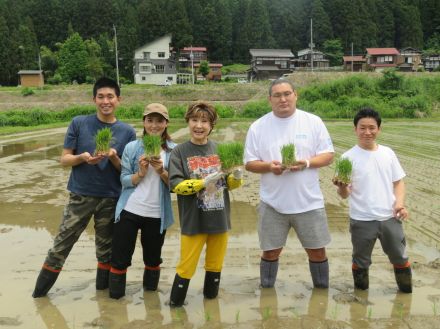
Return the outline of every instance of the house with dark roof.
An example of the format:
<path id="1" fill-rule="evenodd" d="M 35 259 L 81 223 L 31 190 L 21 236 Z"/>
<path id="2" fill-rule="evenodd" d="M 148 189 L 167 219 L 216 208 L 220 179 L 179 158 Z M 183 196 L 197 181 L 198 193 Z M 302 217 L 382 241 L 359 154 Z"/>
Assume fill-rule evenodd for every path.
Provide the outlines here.
<path id="1" fill-rule="evenodd" d="M 287 74 L 293 72 L 294 66 L 293 62 L 294 56 L 292 52 L 288 49 L 251 49 L 249 50 L 251 57 L 251 66 L 248 72 L 248 80 L 254 80 L 275 79 L 280 77 L 284 74 Z"/>
<path id="2" fill-rule="evenodd" d="M 419 50 L 414 48 L 408 47 L 407 47 L 400 50 L 400 54 L 397 58 L 397 65 L 399 70 L 402 71 L 412 72 L 417 70 L 422 67 L 422 52 Z"/>
<path id="3" fill-rule="evenodd" d="M 366 59 L 362 56 L 343 56 L 343 66 L 345 71 L 361 72 L 366 70 Z"/>
<path id="4" fill-rule="evenodd" d="M 315 69 L 320 70 L 324 70 L 329 68 L 329 60 L 325 58 L 325 56 L 323 52 L 317 50 L 313 50 L 309 48 L 299 50 L 297 54 L 298 56 L 294 61 L 295 69 L 300 69 L 304 68 L 309 69 Z"/>
<path id="5" fill-rule="evenodd" d="M 428 71 L 432 71 L 439 68 L 440 66 L 440 53 L 436 54 L 430 54 L 423 57 L 423 65 L 425 70 Z"/>
<path id="6" fill-rule="evenodd" d="M 397 59 L 400 53 L 396 48 L 366 48 L 366 54 L 365 56 L 367 69 L 373 71 L 381 71 L 388 68 L 397 68 Z"/>

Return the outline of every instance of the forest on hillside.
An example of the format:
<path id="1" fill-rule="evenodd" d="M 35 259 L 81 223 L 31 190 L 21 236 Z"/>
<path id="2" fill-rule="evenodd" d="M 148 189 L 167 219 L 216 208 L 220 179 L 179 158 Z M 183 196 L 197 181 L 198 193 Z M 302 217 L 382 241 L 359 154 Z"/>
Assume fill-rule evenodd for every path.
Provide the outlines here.
<path id="1" fill-rule="evenodd" d="M 313 40 L 315 47 L 327 53 L 349 54 L 353 45 L 354 54 L 362 54 L 367 47 L 413 47 L 428 52 L 440 52 L 440 0 L 435 0 L 0 0 L 0 85 L 17 85 L 17 72 L 22 69 L 44 69 L 45 77 L 56 82 L 85 82 L 101 75 L 115 76 L 115 32 L 117 36 L 119 68 L 122 79 L 131 80 L 134 50 L 144 44 L 168 33 L 173 35 L 172 45 L 176 50 L 189 45 L 207 47 L 209 60 L 225 64 L 249 62 L 249 48 L 281 48 L 290 49 L 294 52 L 307 47 L 310 41 L 310 21 L 313 20 Z M 63 65 L 69 57 L 75 56 L 77 68 Z"/>

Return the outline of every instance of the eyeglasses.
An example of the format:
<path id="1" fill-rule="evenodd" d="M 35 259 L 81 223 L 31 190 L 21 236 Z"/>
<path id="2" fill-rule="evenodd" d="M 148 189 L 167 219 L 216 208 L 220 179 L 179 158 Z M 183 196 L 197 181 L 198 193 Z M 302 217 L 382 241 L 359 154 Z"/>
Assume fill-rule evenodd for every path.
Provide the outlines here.
<path id="1" fill-rule="evenodd" d="M 280 93 L 276 93 L 272 95 L 271 96 L 271 97 L 276 98 L 283 98 L 281 97 L 287 98 L 293 94 L 295 93 L 291 91 L 285 91 L 287 92 Z"/>

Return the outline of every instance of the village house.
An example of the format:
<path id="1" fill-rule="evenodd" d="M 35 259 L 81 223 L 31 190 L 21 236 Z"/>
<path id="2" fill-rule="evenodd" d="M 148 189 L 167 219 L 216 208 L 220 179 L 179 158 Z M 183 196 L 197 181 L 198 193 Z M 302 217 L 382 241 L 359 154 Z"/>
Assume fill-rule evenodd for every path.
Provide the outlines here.
<path id="1" fill-rule="evenodd" d="M 416 71 L 420 68 L 422 67 L 422 52 L 414 48 L 408 47 L 400 50 L 400 54 L 397 57 L 397 66 L 400 71 L 404 71 L 411 72 Z"/>
<path id="2" fill-rule="evenodd" d="M 423 65 L 425 70 L 428 71 L 432 71 L 439 68 L 440 66 L 440 54 L 432 54 L 424 57 L 423 58 Z"/>
<path id="3" fill-rule="evenodd" d="M 288 49 L 251 49 L 249 50 L 251 57 L 251 66 L 248 72 L 248 80 L 252 81 L 253 80 L 276 79 L 285 74 L 293 72 L 294 65 L 293 64 L 294 54 Z"/>
<path id="4" fill-rule="evenodd" d="M 307 69 L 311 69 L 324 70 L 329 68 L 329 60 L 325 58 L 324 53 L 316 50 L 312 50 L 309 48 L 298 51 L 298 57 L 294 60 L 295 70 Z"/>
<path id="5" fill-rule="evenodd" d="M 134 59 L 134 83 L 139 84 L 144 84 L 167 85 L 177 83 L 177 72 L 175 60 L 170 50 L 171 34 L 168 34 L 142 46 L 135 50 Z"/>
<path id="6" fill-rule="evenodd" d="M 219 63 L 208 63 L 209 68 L 209 72 L 205 79 L 209 81 L 221 81 L 222 77 L 222 73 L 221 69 L 223 65 Z M 200 75 L 199 70 L 200 64 L 194 64 L 194 68 L 198 76 L 197 79 L 201 79 L 202 76 Z"/>
<path id="7" fill-rule="evenodd" d="M 343 56 L 343 66 L 345 71 L 361 72 L 366 70 L 366 59 L 362 56 Z"/>
<path id="8" fill-rule="evenodd" d="M 185 47 L 180 50 L 179 61 L 180 67 L 184 68 L 187 67 L 191 67 L 191 65 L 199 64 L 202 61 L 207 60 L 207 48 L 205 47 L 194 47 L 190 46 L 192 47 Z M 192 59 L 191 61 L 191 57 L 192 55 Z"/>
<path id="9" fill-rule="evenodd" d="M 366 61 L 367 69 L 371 71 L 381 71 L 388 68 L 393 68 L 397 67 L 397 58 L 399 55 L 399 51 L 395 48 L 367 48 L 365 57 Z"/>
<path id="10" fill-rule="evenodd" d="M 18 73 L 19 76 L 20 86 L 25 87 L 43 87 L 44 85 L 44 80 L 43 71 L 41 70 L 20 70 Z"/>

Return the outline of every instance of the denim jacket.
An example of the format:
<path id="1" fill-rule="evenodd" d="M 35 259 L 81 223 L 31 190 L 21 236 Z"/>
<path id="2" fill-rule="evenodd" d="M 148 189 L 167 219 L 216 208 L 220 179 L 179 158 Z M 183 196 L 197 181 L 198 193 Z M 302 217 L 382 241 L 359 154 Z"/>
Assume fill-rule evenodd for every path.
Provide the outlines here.
<path id="1" fill-rule="evenodd" d="M 115 222 L 120 221 L 120 215 L 126 204 L 130 196 L 137 187 L 132 184 L 131 176 L 139 170 L 138 161 L 139 157 L 144 153 L 143 141 L 139 139 L 126 144 L 121 161 L 121 174 L 120 178 L 122 186 L 121 194 L 116 207 L 115 218 Z M 168 185 L 161 180 L 160 189 L 160 211 L 161 225 L 160 232 L 162 233 L 166 229 L 173 224 L 174 220 L 171 204 L 171 198 Z M 170 153 L 168 150 L 165 154 L 164 167 L 167 171 L 169 162 Z M 176 144 L 168 141 L 167 145 L 169 149 L 173 149 Z"/>

